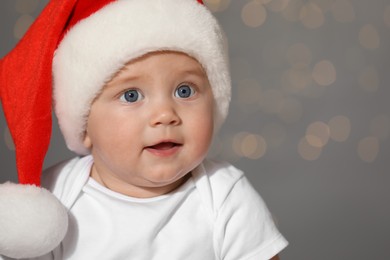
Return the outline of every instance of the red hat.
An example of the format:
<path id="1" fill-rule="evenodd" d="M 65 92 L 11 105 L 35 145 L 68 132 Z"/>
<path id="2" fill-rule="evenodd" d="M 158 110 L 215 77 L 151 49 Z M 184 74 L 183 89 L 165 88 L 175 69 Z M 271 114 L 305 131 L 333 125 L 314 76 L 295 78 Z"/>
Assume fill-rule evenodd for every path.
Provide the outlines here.
<path id="1" fill-rule="evenodd" d="M 90 106 L 93 100 L 100 92 L 103 86 L 129 61 L 151 52 L 165 50 L 184 52 L 198 60 L 203 66 L 210 81 L 215 101 L 215 125 L 218 129 L 226 117 L 230 98 L 230 79 L 228 63 L 222 31 L 214 17 L 203 5 L 202 0 L 61 0 L 51 0 L 15 48 L 0 61 L 0 96 L 7 122 L 15 144 L 19 182 L 24 185 L 0 184 L 0 254 L 17 258 L 36 257 L 54 249 L 62 240 L 67 230 L 67 212 L 53 195 L 39 187 L 43 162 L 49 145 L 51 133 L 51 107 L 53 106 L 66 142 L 70 150 L 82 155 L 90 153 L 83 145 L 82 141 Z M 37 203 L 47 205 L 49 209 L 36 210 Z M 22 206 L 15 207 L 16 199 Z M 20 221 L 25 222 L 24 226 L 20 226 Z M 15 220 L 13 224 L 5 220 Z M 38 227 L 33 232 L 30 227 Z M 47 215 L 54 217 L 48 220 Z"/>

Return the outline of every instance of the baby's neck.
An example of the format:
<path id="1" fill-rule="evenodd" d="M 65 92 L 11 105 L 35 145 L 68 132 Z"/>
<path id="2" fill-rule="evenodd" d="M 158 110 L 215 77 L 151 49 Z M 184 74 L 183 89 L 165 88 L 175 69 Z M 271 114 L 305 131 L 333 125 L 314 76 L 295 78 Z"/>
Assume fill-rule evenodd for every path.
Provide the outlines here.
<path id="1" fill-rule="evenodd" d="M 148 198 L 157 197 L 171 192 L 183 185 L 191 176 L 191 173 L 186 174 L 181 178 L 172 183 L 166 185 L 160 186 L 156 186 L 152 187 L 136 185 L 129 183 L 123 181 L 113 177 L 114 176 L 102 176 L 96 169 L 94 164 L 91 169 L 91 173 L 90 176 L 96 181 L 103 186 L 111 190 L 116 192 L 130 197 L 139 198 Z"/>

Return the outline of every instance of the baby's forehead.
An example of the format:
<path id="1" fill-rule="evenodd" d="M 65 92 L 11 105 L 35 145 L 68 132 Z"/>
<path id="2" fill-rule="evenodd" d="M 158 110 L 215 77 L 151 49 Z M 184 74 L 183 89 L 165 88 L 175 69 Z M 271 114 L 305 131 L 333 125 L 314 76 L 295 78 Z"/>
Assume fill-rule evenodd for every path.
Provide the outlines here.
<path id="1" fill-rule="evenodd" d="M 191 76 L 208 79 L 206 71 L 198 60 L 185 53 L 173 51 L 158 51 L 156 52 L 151 52 L 136 58 L 129 61 L 112 77 L 110 81 L 119 80 L 127 78 L 151 77 L 155 75 L 151 73 L 170 73 L 176 76 Z"/>

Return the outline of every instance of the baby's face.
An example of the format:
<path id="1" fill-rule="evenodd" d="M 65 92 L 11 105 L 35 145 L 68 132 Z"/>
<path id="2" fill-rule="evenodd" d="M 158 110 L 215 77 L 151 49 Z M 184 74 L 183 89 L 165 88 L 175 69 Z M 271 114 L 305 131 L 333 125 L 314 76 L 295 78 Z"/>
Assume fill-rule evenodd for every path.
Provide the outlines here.
<path id="1" fill-rule="evenodd" d="M 114 191 L 134 197 L 152 197 L 166 193 L 174 189 L 185 181 L 183 177 L 197 166 L 205 157 L 212 139 L 213 131 L 213 97 L 210 85 L 204 70 L 196 60 L 184 54 L 173 52 L 159 52 L 147 55 L 130 63 L 107 84 L 97 99 L 93 102 L 89 116 L 84 144 L 89 147 L 94 158 L 94 163 L 91 174 L 93 178 Z"/>

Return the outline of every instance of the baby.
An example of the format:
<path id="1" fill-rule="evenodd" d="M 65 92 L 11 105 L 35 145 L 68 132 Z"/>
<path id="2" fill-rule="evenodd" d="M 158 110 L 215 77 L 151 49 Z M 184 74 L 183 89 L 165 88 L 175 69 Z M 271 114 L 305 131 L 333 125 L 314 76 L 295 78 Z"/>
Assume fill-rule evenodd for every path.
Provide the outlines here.
<path id="1" fill-rule="evenodd" d="M 221 30 L 217 22 L 201 1 L 189 0 L 93 0 L 66 1 L 60 4 L 51 1 L 38 19 L 45 20 L 48 14 L 60 16 L 65 12 L 66 25 L 59 33 L 52 56 L 53 92 L 54 106 L 61 130 L 69 148 L 81 156 L 51 167 L 42 174 L 42 186 L 50 190 L 61 203 L 64 207 L 68 219 L 63 231 L 51 246 L 32 253 L 9 249 L 0 236 L 0 252 L 4 257 L 44 259 L 194 259 L 232 259 L 278 259 L 277 254 L 288 244 L 276 228 L 267 207 L 241 171 L 226 163 L 205 159 L 213 137 L 226 117 L 230 98 L 230 80 L 227 58 Z"/>

